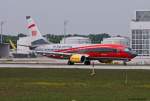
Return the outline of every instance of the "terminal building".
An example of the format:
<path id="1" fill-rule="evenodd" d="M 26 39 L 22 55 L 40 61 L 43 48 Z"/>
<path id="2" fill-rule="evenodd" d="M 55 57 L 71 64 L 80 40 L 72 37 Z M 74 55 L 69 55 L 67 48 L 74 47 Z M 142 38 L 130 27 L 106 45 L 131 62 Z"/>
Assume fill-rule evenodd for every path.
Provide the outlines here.
<path id="1" fill-rule="evenodd" d="M 118 36 L 120 37 L 114 37 L 102 39 L 104 40 L 100 43 L 105 44 L 119 44 L 124 45 L 129 47 L 130 45 L 130 39 L 128 37 L 124 37 Z"/>
<path id="2" fill-rule="evenodd" d="M 134 51 L 136 51 L 139 56 L 150 56 L 150 11 L 136 11 L 135 18 L 135 19 L 131 21 L 131 46 Z"/>
<path id="3" fill-rule="evenodd" d="M 72 36 L 74 37 L 69 37 L 65 38 L 60 41 L 60 44 L 91 44 L 91 40 L 89 38 L 85 37 L 84 37 Z"/>
<path id="4" fill-rule="evenodd" d="M 24 54 L 29 54 L 30 52 L 30 51 L 29 47 L 26 46 L 31 46 L 31 38 L 29 37 L 21 37 L 21 39 L 20 37 L 18 41 L 17 39 L 17 53 Z"/>

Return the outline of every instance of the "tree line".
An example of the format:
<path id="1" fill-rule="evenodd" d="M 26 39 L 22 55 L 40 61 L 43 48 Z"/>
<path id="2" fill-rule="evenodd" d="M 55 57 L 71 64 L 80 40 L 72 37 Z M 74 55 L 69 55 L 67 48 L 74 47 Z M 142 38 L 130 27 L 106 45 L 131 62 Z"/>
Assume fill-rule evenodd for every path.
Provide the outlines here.
<path id="1" fill-rule="evenodd" d="M 46 37 L 48 40 L 49 41 L 53 43 L 58 43 L 65 37 L 77 36 L 82 37 L 86 37 L 90 39 L 93 44 L 100 43 L 101 43 L 101 41 L 105 38 L 110 38 L 110 35 L 105 33 L 101 33 L 103 34 L 94 34 L 84 35 L 80 35 L 76 34 L 72 35 L 70 34 L 65 36 L 63 35 L 59 35 L 47 34 L 43 36 Z"/>
<path id="2" fill-rule="evenodd" d="M 109 38 L 110 36 L 111 35 L 104 33 L 100 33 L 102 34 L 96 34 L 82 35 L 75 34 L 73 35 L 70 34 L 65 36 L 66 37 L 76 36 L 85 37 L 89 38 L 93 44 L 97 43 L 101 43 L 101 41 L 105 38 Z M 3 43 L 9 43 L 9 39 L 10 40 L 15 44 L 17 44 L 17 39 L 18 41 L 19 37 L 26 37 L 27 35 L 21 33 L 16 36 L 8 35 L 3 35 Z M 51 34 L 47 34 L 43 36 L 46 38 L 47 38 L 47 40 L 53 43 L 59 43 L 64 37 L 64 35 L 57 35 Z"/>

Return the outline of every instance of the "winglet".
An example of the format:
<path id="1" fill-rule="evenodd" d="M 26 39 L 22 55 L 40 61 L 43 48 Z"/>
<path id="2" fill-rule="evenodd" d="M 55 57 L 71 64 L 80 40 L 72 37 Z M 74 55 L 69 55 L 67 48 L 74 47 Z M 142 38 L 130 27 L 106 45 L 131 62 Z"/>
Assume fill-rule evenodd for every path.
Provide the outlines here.
<path id="1" fill-rule="evenodd" d="M 26 19 L 30 19 L 32 17 L 30 16 L 26 16 Z"/>

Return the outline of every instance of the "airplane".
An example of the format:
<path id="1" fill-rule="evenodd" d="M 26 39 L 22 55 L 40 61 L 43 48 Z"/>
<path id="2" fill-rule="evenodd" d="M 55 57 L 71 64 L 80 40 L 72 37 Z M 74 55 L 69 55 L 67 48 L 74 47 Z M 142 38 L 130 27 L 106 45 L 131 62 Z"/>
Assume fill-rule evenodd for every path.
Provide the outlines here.
<path id="1" fill-rule="evenodd" d="M 85 46 L 81 46 L 74 48 L 70 48 L 66 49 L 58 50 L 52 52 L 42 51 L 37 51 L 37 53 L 42 54 L 47 57 L 61 59 L 68 59 L 68 65 L 73 65 L 75 63 L 84 63 L 85 65 L 89 65 L 91 64 L 91 60 L 97 60 L 102 63 L 110 63 L 115 60 L 122 60 L 125 66 L 129 61 L 130 61 L 138 55 L 133 51 L 131 50 L 132 49 L 123 45 L 117 44 L 92 44 L 94 45 Z"/>
<path id="2" fill-rule="evenodd" d="M 47 57 L 61 59 L 68 59 L 68 65 L 72 65 L 75 63 L 84 63 L 85 65 L 89 65 L 91 64 L 91 60 L 97 60 L 102 63 L 109 63 L 113 61 L 114 60 L 122 60 L 125 66 L 127 64 L 126 62 L 130 61 L 135 57 L 138 55 L 128 47 L 123 45 L 117 44 L 52 44 L 51 42 L 51 44 L 43 38 L 35 23 L 31 17 L 29 16 L 26 17 L 26 18 L 28 22 L 28 28 L 32 35 L 32 46 L 31 46 L 37 54 L 41 54 Z"/>

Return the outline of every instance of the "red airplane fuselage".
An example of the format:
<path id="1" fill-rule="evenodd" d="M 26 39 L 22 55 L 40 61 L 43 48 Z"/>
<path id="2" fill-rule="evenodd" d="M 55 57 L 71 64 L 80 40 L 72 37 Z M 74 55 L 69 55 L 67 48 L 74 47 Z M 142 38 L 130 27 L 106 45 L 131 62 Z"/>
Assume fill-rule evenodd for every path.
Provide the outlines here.
<path id="1" fill-rule="evenodd" d="M 71 53 L 84 55 L 88 57 L 91 60 L 101 60 L 99 61 L 108 60 L 122 60 L 129 61 L 137 55 L 129 48 L 123 45 L 115 44 L 91 44 L 93 45 L 85 46 L 84 46 L 73 48 L 64 49 L 60 50 L 56 50 L 55 52 L 67 53 Z M 49 55 L 48 57 L 63 59 L 65 58 L 64 56 L 60 55 Z"/>

